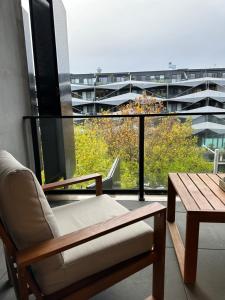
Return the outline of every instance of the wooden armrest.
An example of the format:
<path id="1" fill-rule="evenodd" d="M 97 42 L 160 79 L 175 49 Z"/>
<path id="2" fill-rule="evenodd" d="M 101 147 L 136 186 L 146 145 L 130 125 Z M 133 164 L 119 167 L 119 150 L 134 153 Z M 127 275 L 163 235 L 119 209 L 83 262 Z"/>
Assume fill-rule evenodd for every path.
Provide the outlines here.
<path id="1" fill-rule="evenodd" d="M 17 258 L 17 265 L 21 268 L 28 266 L 45 258 L 79 245 L 80 245 L 104 235 L 145 219 L 152 216 L 161 214 L 165 214 L 166 208 L 162 205 L 158 203 L 153 203 L 122 215 L 112 218 L 108 220 L 85 228 L 65 235 L 60 237 L 56 238 L 43 242 L 38 245 L 23 250 L 18 253 Z"/>
<path id="2" fill-rule="evenodd" d="M 45 191 L 53 190 L 54 189 L 71 185 L 95 179 L 96 183 L 96 195 L 101 195 L 102 193 L 102 175 L 97 173 L 92 174 L 83 176 L 77 177 L 72 178 L 61 181 L 51 183 L 43 185 L 42 184 L 42 189 Z"/>

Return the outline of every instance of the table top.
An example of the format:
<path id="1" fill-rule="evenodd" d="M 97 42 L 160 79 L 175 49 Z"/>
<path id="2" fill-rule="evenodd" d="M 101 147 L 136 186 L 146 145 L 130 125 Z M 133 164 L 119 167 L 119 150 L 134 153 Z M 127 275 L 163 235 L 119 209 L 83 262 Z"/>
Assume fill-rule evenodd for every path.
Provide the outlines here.
<path id="1" fill-rule="evenodd" d="M 176 192 L 180 197 L 187 211 L 221 211 L 225 210 L 225 193 L 219 186 L 219 180 L 225 176 L 225 174 L 223 173 L 214 174 L 210 173 L 169 173 L 169 178 Z"/>

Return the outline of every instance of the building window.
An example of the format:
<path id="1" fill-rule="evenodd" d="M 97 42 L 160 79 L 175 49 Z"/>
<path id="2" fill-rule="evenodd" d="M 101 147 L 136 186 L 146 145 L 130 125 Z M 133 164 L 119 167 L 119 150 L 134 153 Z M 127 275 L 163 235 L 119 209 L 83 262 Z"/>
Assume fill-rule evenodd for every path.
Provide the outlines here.
<path id="1" fill-rule="evenodd" d="M 86 94 L 86 98 L 87 100 L 91 100 L 92 98 L 92 92 L 91 91 L 87 91 Z"/>
<path id="2" fill-rule="evenodd" d="M 71 81 L 72 84 L 79 84 L 80 81 L 79 78 L 72 78 Z"/>
<path id="3" fill-rule="evenodd" d="M 160 81 L 163 81 L 165 78 L 164 74 L 160 74 L 162 75 L 159 75 Z"/>
<path id="4" fill-rule="evenodd" d="M 177 88 L 177 90 L 175 90 L 175 96 L 178 95 L 182 94 L 183 90 L 181 88 Z"/>
<path id="5" fill-rule="evenodd" d="M 177 110 L 177 103 L 171 103 L 171 112 L 176 112 Z"/>
<path id="6" fill-rule="evenodd" d="M 119 76 L 117 76 L 116 79 L 117 82 L 125 81 L 125 77 Z"/>
<path id="7" fill-rule="evenodd" d="M 177 81 L 181 81 L 181 74 L 177 74 Z"/>
<path id="8" fill-rule="evenodd" d="M 222 138 L 218 138 L 218 142 L 217 146 L 220 150 L 223 146 L 223 143 Z"/>
<path id="9" fill-rule="evenodd" d="M 180 111 L 182 110 L 182 104 L 181 103 L 177 103 L 177 109 L 175 110 Z"/>
<path id="10" fill-rule="evenodd" d="M 94 84 L 95 80 L 95 78 L 88 78 L 87 81 L 87 83 L 91 85 L 92 84 Z"/>
<path id="11" fill-rule="evenodd" d="M 173 75 L 172 76 L 172 82 L 176 82 L 177 80 L 177 75 L 175 74 Z"/>
<path id="12" fill-rule="evenodd" d="M 80 81 L 79 78 L 75 78 L 74 82 L 75 84 L 79 84 Z"/>
<path id="13" fill-rule="evenodd" d="M 196 78 L 194 73 L 191 73 L 189 76 L 190 79 L 195 79 Z"/>
<path id="14" fill-rule="evenodd" d="M 86 92 L 82 92 L 82 99 L 86 100 Z"/>
<path id="15" fill-rule="evenodd" d="M 108 78 L 106 77 L 99 77 L 99 82 L 104 83 L 102 84 L 106 84 L 108 82 Z"/>
<path id="16" fill-rule="evenodd" d="M 92 114 L 93 114 L 93 106 L 92 105 L 88 105 L 87 108 L 87 113 Z"/>
<path id="17" fill-rule="evenodd" d="M 82 92 L 82 99 L 87 100 L 93 100 L 94 98 L 94 91 L 85 91 L 87 92 Z"/>
<path id="18" fill-rule="evenodd" d="M 88 79 L 86 78 L 84 78 L 83 81 L 84 84 L 87 84 L 88 83 Z"/>
<path id="19" fill-rule="evenodd" d="M 222 73 L 222 78 L 225 78 L 225 73 Z"/>
<path id="20" fill-rule="evenodd" d="M 154 81 L 155 80 L 155 76 L 153 74 L 151 77 L 150 75 L 150 79 Z"/>

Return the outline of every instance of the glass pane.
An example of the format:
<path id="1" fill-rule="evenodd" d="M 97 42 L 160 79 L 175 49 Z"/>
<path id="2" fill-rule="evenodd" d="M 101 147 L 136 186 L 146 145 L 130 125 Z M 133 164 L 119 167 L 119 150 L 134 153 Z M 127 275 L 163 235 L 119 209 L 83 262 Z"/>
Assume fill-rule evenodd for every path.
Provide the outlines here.
<path id="1" fill-rule="evenodd" d="M 104 189 L 127 189 L 131 190 L 138 189 L 139 167 L 138 160 L 139 148 L 139 117 L 116 115 L 112 117 L 91 117 L 68 119 L 43 119 L 37 121 L 40 140 L 40 147 L 43 184 L 67 178 L 98 172 L 103 175 Z M 153 117 L 149 115 L 145 117 L 144 156 L 144 170 L 145 190 L 162 190 L 167 188 L 168 172 L 213 172 L 213 167 L 216 148 L 220 150 L 218 169 L 221 173 L 225 171 L 225 116 L 215 114 L 211 123 L 202 115 L 183 116 Z M 69 187 L 71 188 L 94 189 L 93 182 L 89 182 Z M 197 118 L 202 122 L 194 122 Z"/>
<path id="2" fill-rule="evenodd" d="M 217 146 L 218 135 L 213 129 L 213 125 L 207 121 L 207 124 L 193 124 L 192 122 L 195 116 L 181 116 L 179 117 L 173 116 L 167 117 L 146 117 L 145 124 L 145 190 L 160 189 L 167 189 L 168 172 L 213 172 L 213 165 L 214 155 L 212 151 L 215 142 Z M 221 131 L 224 125 L 218 123 L 217 126 L 222 126 Z"/>
<path id="3" fill-rule="evenodd" d="M 42 118 L 37 121 L 38 130 L 39 146 L 40 159 L 41 169 L 42 183 L 48 183 L 72 177 L 74 175 L 75 165 L 75 147 L 74 138 L 73 119 L 69 118 L 68 119 L 52 118 Z"/>
<path id="4" fill-rule="evenodd" d="M 138 185 L 138 118 L 127 118 L 118 117 L 114 118 L 89 118 L 81 120 L 74 120 L 75 147 L 76 159 L 75 176 L 98 172 L 103 175 L 104 184 L 103 185 L 105 189 L 135 189 Z M 86 188 L 89 186 L 85 183 L 79 187 Z"/>
<path id="5" fill-rule="evenodd" d="M 41 125 L 40 133 L 41 143 L 42 171 L 42 177 L 43 183 L 47 183 L 69 177 L 64 175 L 68 173 L 68 169 L 74 170 L 70 177 L 85 175 L 93 173 L 99 173 L 103 175 L 103 189 L 138 189 L 138 147 L 139 119 L 135 117 L 125 118 L 121 116 L 107 118 L 93 118 L 89 117 L 85 118 L 63 119 L 42 119 L 40 123 Z M 64 152 L 64 146 L 69 138 L 70 140 L 73 134 L 74 148 L 74 160 L 69 159 Z M 92 181 L 69 186 L 69 188 L 76 189 L 94 189 L 95 185 Z M 67 122 L 72 122 L 73 126 L 73 131 L 67 131 Z"/>

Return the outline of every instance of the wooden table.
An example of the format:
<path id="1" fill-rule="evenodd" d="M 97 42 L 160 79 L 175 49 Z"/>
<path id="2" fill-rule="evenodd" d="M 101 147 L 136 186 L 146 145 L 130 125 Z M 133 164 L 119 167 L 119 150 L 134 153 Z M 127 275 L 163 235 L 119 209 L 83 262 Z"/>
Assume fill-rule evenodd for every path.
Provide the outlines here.
<path id="1" fill-rule="evenodd" d="M 225 193 L 219 186 L 219 179 L 225 176 L 225 174 L 212 174 L 170 173 L 168 179 L 168 203 L 167 216 L 168 224 L 178 261 L 182 276 L 185 283 L 194 283 L 196 279 L 197 263 L 198 248 L 199 228 L 200 222 L 225 223 Z M 187 212 L 186 219 L 186 224 L 185 247 L 179 233 L 175 220 L 176 195 L 179 196 Z"/>

